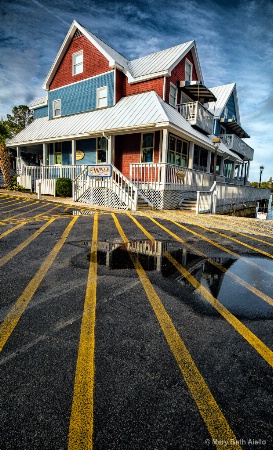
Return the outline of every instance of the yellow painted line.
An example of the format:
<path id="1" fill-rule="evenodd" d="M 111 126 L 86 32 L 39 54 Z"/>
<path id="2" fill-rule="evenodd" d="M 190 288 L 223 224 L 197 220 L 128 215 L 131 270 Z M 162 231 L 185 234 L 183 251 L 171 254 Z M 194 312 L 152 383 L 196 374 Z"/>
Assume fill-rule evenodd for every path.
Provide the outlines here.
<path id="1" fill-rule="evenodd" d="M 239 333 L 273 368 L 273 352 L 253 333 L 244 325 L 231 313 L 206 289 L 182 266 L 166 251 L 165 255 L 172 263 L 181 274 L 191 283 L 194 288 L 198 290 L 201 294 Z M 150 219 L 157 224 L 161 228 L 175 238 L 180 238 L 173 233 L 154 219 Z"/>
<path id="2" fill-rule="evenodd" d="M 13 200 L 5 201 L 0 203 L 0 207 L 1 209 L 11 206 L 13 206 L 9 204 L 18 204 L 25 203 L 29 200 L 26 200 L 18 202 L 18 200 L 14 199 Z"/>
<path id="3" fill-rule="evenodd" d="M 235 443 L 226 447 L 241 450 L 241 446 L 236 443 L 237 440 L 234 434 L 205 381 L 198 369 L 188 350 L 176 329 L 147 275 L 140 263 L 137 257 L 134 253 L 129 253 L 143 287 L 171 350 L 176 360 L 185 381 L 195 401 L 199 411 L 205 423 L 212 438 L 217 442 L 221 442 L 225 441 L 229 443 L 233 442 Z M 119 223 L 115 214 L 112 214 L 114 220 L 117 228 L 124 242 L 129 242 Z M 220 444 L 215 446 L 219 450 L 223 448 Z"/>
<path id="4" fill-rule="evenodd" d="M 262 250 L 252 246 L 237 239 L 223 233 L 217 231 L 213 229 L 206 227 L 202 225 L 197 222 L 192 221 L 188 221 L 188 223 L 189 223 L 205 230 L 213 233 L 235 242 L 250 249 L 254 251 L 262 254 L 270 258 L 273 258 L 273 254 L 271 254 Z M 236 233 L 239 234 L 241 233 Z"/>
<path id="5" fill-rule="evenodd" d="M 71 230 L 78 217 L 73 218 L 52 250 L 46 258 L 34 276 L 9 312 L 8 314 L 0 326 L 0 351 L 2 351 L 4 346 L 12 333 L 39 286 L 43 280 L 48 271 L 52 265 L 57 255 L 61 249 Z"/>
<path id="6" fill-rule="evenodd" d="M 53 218 L 43 225 L 35 232 L 28 238 L 14 249 L 8 253 L 8 254 L 1 258 L 0 259 L 0 267 L 1 267 L 9 261 L 20 252 L 25 248 L 35 239 L 50 225 L 52 224 L 55 219 Z"/>
<path id="7" fill-rule="evenodd" d="M 225 319 L 238 332 L 262 357 L 273 368 L 273 354 L 272 350 L 267 347 L 264 343 L 241 322 L 220 303 L 216 298 L 212 296 L 210 292 L 199 283 L 190 273 L 171 256 L 167 251 L 165 255 L 169 260 L 176 268 L 190 283 Z"/>
<path id="8" fill-rule="evenodd" d="M 1 234 L 0 235 L 0 239 L 4 238 L 6 236 L 15 231 L 26 224 L 28 222 L 22 222 L 20 223 L 14 227 Z"/>
<path id="9" fill-rule="evenodd" d="M 146 236 L 149 239 L 153 242 L 155 242 L 155 240 L 153 236 L 143 227 L 137 219 L 128 212 L 126 210 L 126 213 L 131 219 Z"/>
<path id="10" fill-rule="evenodd" d="M 155 223 L 179 242 L 180 242 L 186 247 L 200 256 L 206 258 L 209 263 L 228 275 L 228 276 L 232 278 L 239 284 L 243 286 L 252 293 L 266 302 L 272 306 L 273 306 L 273 299 L 241 278 L 235 274 L 228 270 L 223 266 L 212 259 L 207 255 L 188 243 L 177 235 L 169 230 L 165 227 L 160 224 L 156 221 L 154 221 Z M 127 213 L 127 214 L 136 224 L 151 241 L 155 242 L 155 240 L 151 234 L 142 226 L 138 220 L 134 218 L 131 214 Z"/>
<path id="11" fill-rule="evenodd" d="M 40 205 L 34 208 L 31 208 L 31 210 L 28 210 L 23 212 L 7 218 L 2 221 L 3 222 L 5 222 L 18 217 L 24 214 L 29 213 L 35 210 L 43 208 L 46 206 L 50 205 L 50 203 L 45 203 L 47 204 Z M 31 204 L 35 204 L 39 202 L 34 202 Z"/>
<path id="12" fill-rule="evenodd" d="M 74 386 L 74 390 L 69 430 L 68 450 L 93 450 L 94 409 L 94 393 L 95 371 L 95 330 L 96 308 L 97 272 L 98 227 L 98 214 L 94 214 L 94 219 L 89 270 L 81 329 L 79 346 Z"/>
<path id="13" fill-rule="evenodd" d="M 218 226 L 216 227 L 221 227 L 222 230 L 233 232 L 236 232 L 236 234 L 246 237 L 251 240 L 256 240 L 254 241 L 260 242 L 269 246 L 273 246 L 273 243 L 271 243 L 255 237 L 251 234 L 246 234 L 241 231 L 231 227 L 229 228 L 222 225 L 221 226 L 219 221 L 217 224 L 211 220 L 207 222 L 209 222 L 213 225 Z M 203 228 L 209 231 L 212 231 L 220 234 L 222 234 L 208 227 L 203 225 L 205 221 L 203 221 L 195 219 L 190 222 L 190 223 Z M 273 239 L 273 236 L 265 235 L 265 234 L 263 235 L 269 238 L 269 239 Z M 233 238 L 232 238 L 227 235 L 222 235 L 231 239 L 235 239 Z M 256 234 L 260 234 L 258 230 L 256 230 Z M 241 244 L 241 241 L 237 241 L 240 242 Z M 207 223 L 204 224 L 207 225 Z M 238 225 L 233 225 L 236 226 Z"/>
<path id="14" fill-rule="evenodd" d="M 30 206 L 30 202 L 25 202 L 25 204 L 24 205 L 17 208 L 13 208 L 7 211 L 2 212 L 2 214 L 7 214 L 14 211 Z M 39 202 L 36 201 L 32 201 L 34 202 L 31 202 L 31 204 L 35 204 Z"/>
<path id="15" fill-rule="evenodd" d="M 238 253 L 234 252 L 203 235 L 192 230 L 176 221 L 175 221 L 168 217 L 164 215 L 157 214 L 161 219 L 166 220 L 167 220 L 177 226 L 207 242 L 217 248 L 218 248 L 226 253 L 230 254 L 234 256 L 247 264 L 257 268 L 267 274 L 271 276 L 273 275 L 273 272 L 268 270 L 248 259 L 239 255 Z M 162 227 L 153 217 L 143 212 L 141 213 L 146 217 L 150 218 L 150 220 L 154 222 L 161 227 Z M 168 231 L 167 231 L 170 235 L 172 233 Z"/>

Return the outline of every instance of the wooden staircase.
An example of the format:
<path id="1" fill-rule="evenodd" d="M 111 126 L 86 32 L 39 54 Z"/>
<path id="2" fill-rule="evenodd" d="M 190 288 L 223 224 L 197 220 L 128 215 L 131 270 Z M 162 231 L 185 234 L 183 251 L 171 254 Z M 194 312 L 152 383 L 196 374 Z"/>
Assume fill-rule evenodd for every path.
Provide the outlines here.
<path id="1" fill-rule="evenodd" d="M 196 207 L 197 199 L 195 198 L 186 198 L 180 203 L 179 208 L 181 210 L 196 212 Z"/>

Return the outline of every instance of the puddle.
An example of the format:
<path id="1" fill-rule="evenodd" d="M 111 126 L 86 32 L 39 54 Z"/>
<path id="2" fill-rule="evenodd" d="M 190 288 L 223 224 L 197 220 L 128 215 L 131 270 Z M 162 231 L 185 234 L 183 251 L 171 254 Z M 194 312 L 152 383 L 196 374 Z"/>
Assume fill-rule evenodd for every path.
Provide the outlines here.
<path id="1" fill-rule="evenodd" d="M 176 242 L 165 241 L 133 240 L 127 243 L 120 242 L 120 240 L 98 241 L 98 265 L 106 266 L 110 270 L 121 270 L 135 269 L 129 253 L 135 253 L 145 272 L 155 271 L 160 273 L 161 281 L 167 278 L 173 280 L 175 291 L 181 294 L 181 300 L 201 314 L 217 314 L 214 308 L 210 305 L 175 267 L 165 255 L 166 251 L 181 265 L 203 286 L 236 317 L 253 320 L 273 318 L 273 307 L 236 281 L 230 274 L 231 272 L 271 297 L 272 287 L 273 260 L 268 258 L 254 257 L 244 257 L 244 260 L 229 258 L 215 257 L 207 258 L 190 251 Z M 76 241 L 69 244 L 82 247 L 87 250 L 72 259 L 72 266 L 88 269 L 90 261 L 90 253 L 91 241 Z M 223 266 L 222 271 L 216 264 Z"/>
<path id="2" fill-rule="evenodd" d="M 90 210 L 73 210 L 69 211 L 61 212 L 61 215 L 70 215 L 68 216 L 72 215 L 74 216 L 83 215 L 94 215 L 96 211 Z"/>
<path id="3" fill-rule="evenodd" d="M 191 270 L 188 269 L 197 280 L 203 286 L 224 306 L 233 314 L 237 317 L 252 320 L 269 319 L 273 319 L 273 306 L 255 295 L 252 291 L 247 289 L 230 276 L 230 272 L 241 278 L 270 297 L 272 296 L 272 276 L 264 272 L 262 268 L 273 271 L 273 260 L 268 258 L 246 257 L 245 261 L 226 258 L 211 258 L 211 260 L 216 262 L 225 268 L 227 272 L 224 272 L 205 259 L 198 265 Z M 206 310 L 208 303 L 198 293 L 198 300 Z M 178 283 L 189 284 L 181 275 L 177 279 Z"/>

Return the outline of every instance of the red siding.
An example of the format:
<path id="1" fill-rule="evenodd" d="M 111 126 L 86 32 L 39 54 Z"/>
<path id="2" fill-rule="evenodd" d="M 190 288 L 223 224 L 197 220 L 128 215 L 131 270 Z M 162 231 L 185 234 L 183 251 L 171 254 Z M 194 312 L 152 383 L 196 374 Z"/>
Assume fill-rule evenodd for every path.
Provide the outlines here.
<path id="1" fill-rule="evenodd" d="M 53 80 L 50 85 L 50 90 L 58 88 L 97 75 L 113 70 L 109 66 L 109 62 L 85 36 L 80 36 L 72 41 L 58 68 Z M 83 50 L 83 72 L 73 76 L 72 73 L 72 54 L 76 52 Z"/>
<path id="2" fill-rule="evenodd" d="M 130 176 L 130 163 L 140 163 L 141 133 L 136 133 L 120 136 L 116 136 L 115 141 L 115 159 L 114 164 L 128 179 Z M 155 134 L 154 157 L 154 163 L 159 161 L 160 132 L 158 130 Z"/>
<path id="3" fill-rule="evenodd" d="M 192 75 L 192 79 L 193 81 L 197 81 L 197 75 L 191 51 L 180 61 L 180 62 L 172 71 L 171 76 L 166 78 L 166 94 L 165 99 L 168 104 L 169 100 L 169 93 L 170 85 L 171 81 L 176 87 L 178 81 L 184 81 L 185 79 L 185 60 L 187 59 L 193 64 Z M 178 102 L 179 104 L 179 100 L 178 98 Z"/>
<path id="4" fill-rule="evenodd" d="M 130 95 L 135 94 L 151 91 L 153 90 L 157 92 L 162 99 L 163 93 L 163 87 L 164 79 L 163 77 L 155 79 L 145 81 L 132 84 L 129 84 L 126 76 L 120 71 L 116 69 L 116 101 L 118 101 L 121 97 Z"/>

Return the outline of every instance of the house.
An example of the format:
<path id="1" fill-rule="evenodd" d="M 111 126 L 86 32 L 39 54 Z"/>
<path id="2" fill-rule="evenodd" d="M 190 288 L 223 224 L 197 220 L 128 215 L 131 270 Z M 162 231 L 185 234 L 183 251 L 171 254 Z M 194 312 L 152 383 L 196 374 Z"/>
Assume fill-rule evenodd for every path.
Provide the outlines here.
<path id="1" fill-rule="evenodd" d="M 253 157 L 253 150 L 241 139 L 249 136 L 240 126 L 239 110 L 235 84 L 208 89 L 205 85 L 195 42 L 191 41 L 130 61 L 74 20 L 67 34 L 43 85 L 47 94 L 30 105 L 36 120 L 8 142 L 8 146 L 17 149 L 17 169 L 19 183 L 32 190 L 39 179 L 43 193 L 54 193 L 56 178 L 64 176 L 73 179 L 73 200 L 94 204 L 135 210 L 144 205 L 157 209 L 174 209 L 189 198 L 199 201 L 198 211 L 211 211 L 217 185 L 217 208 L 222 206 L 238 195 L 241 201 L 254 201 L 259 194 L 248 183 L 249 164 Z M 214 136 L 220 136 L 220 143 L 213 143 Z M 227 187 L 232 185 L 231 198 Z"/>

